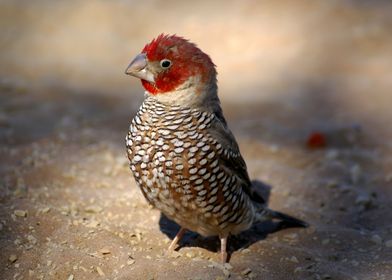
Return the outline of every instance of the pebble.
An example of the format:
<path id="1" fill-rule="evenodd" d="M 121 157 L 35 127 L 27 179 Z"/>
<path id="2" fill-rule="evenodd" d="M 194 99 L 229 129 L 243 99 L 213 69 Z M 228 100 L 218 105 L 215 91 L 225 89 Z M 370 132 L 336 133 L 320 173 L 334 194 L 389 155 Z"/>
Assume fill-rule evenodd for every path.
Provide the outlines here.
<path id="1" fill-rule="evenodd" d="M 102 270 L 98 265 L 96 268 L 96 270 L 100 276 L 105 276 L 104 272 Z"/>
<path id="2" fill-rule="evenodd" d="M 99 252 L 104 255 L 109 254 L 111 254 L 111 252 L 109 248 L 105 247 L 101 249 L 100 250 Z"/>
<path id="3" fill-rule="evenodd" d="M 127 261 L 127 265 L 131 265 L 135 263 L 135 260 L 133 259 L 131 259 Z"/>
<path id="4" fill-rule="evenodd" d="M 100 226 L 100 222 L 93 220 L 89 222 L 86 226 L 90 228 L 96 228 L 99 224 Z"/>
<path id="5" fill-rule="evenodd" d="M 51 208 L 50 207 L 46 207 L 42 209 L 41 212 L 44 213 L 48 213 L 49 212 Z"/>
<path id="6" fill-rule="evenodd" d="M 103 208 L 97 205 L 89 205 L 91 206 L 87 206 L 85 209 L 85 212 L 90 213 L 98 213 L 102 212 L 103 209 L 101 209 Z"/>
<path id="7" fill-rule="evenodd" d="M 180 258 L 178 257 L 182 256 L 182 254 L 176 251 L 172 251 L 171 253 L 170 251 L 170 257 L 173 258 Z"/>
<path id="8" fill-rule="evenodd" d="M 371 241 L 376 244 L 378 245 L 382 244 L 382 239 L 379 235 L 375 234 L 371 236 Z"/>
<path id="9" fill-rule="evenodd" d="M 270 145 L 268 146 L 270 147 L 268 147 L 271 152 L 275 153 L 279 151 L 280 149 L 280 147 L 278 145 L 274 144 Z"/>
<path id="10" fill-rule="evenodd" d="M 297 267 L 294 269 L 294 273 L 297 273 L 303 271 L 303 268 L 301 267 Z"/>
<path id="11" fill-rule="evenodd" d="M 357 184 L 359 182 L 362 171 L 361 168 L 358 164 L 354 165 L 350 170 L 351 180 L 353 184 Z"/>
<path id="12" fill-rule="evenodd" d="M 32 235 L 28 235 L 27 238 L 28 241 L 32 244 L 36 244 L 37 243 L 37 239 Z"/>
<path id="13" fill-rule="evenodd" d="M 322 241 L 322 245 L 326 245 L 329 244 L 330 240 L 329 239 L 325 239 L 323 240 Z"/>
<path id="14" fill-rule="evenodd" d="M 294 256 L 293 255 L 290 259 L 291 262 L 295 263 L 299 263 L 298 259 Z"/>
<path id="15" fill-rule="evenodd" d="M 70 277 L 67 278 L 67 280 L 73 280 L 74 279 L 74 275 L 72 274 L 68 276 Z"/>
<path id="16" fill-rule="evenodd" d="M 18 257 L 14 254 L 10 255 L 10 256 L 8 260 L 12 263 L 16 262 L 18 259 Z"/>
<path id="17" fill-rule="evenodd" d="M 391 248 L 392 246 L 392 240 L 389 240 L 385 242 L 385 246 L 389 248 Z"/>
<path id="18" fill-rule="evenodd" d="M 223 269 L 223 272 L 227 279 L 228 278 L 229 278 L 231 274 L 229 270 L 225 269 Z"/>
<path id="19" fill-rule="evenodd" d="M 333 189 L 337 188 L 339 185 L 339 183 L 335 180 L 331 180 L 327 182 L 325 186 L 328 188 Z"/>
<path id="20" fill-rule="evenodd" d="M 242 272 L 241 270 L 241 275 L 243 275 L 244 276 L 249 274 L 253 271 L 249 268 L 244 269 Z"/>
<path id="21" fill-rule="evenodd" d="M 335 149 L 331 149 L 327 151 L 325 155 L 325 156 L 328 160 L 332 160 L 337 159 L 339 155 L 339 151 Z"/>
<path id="22" fill-rule="evenodd" d="M 246 248 L 247 249 L 243 249 L 241 252 L 241 254 L 245 254 L 250 253 L 250 249 Z"/>
<path id="23" fill-rule="evenodd" d="M 15 210 L 14 213 L 15 216 L 20 217 L 26 217 L 27 215 L 27 211 L 21 210 Z"/>
<path id="24" fill-rule="evenodd" d="M 284 235 L 284 238 L 291 239 L 297 239 L 298 238 L 298 234 L 296 233 L 290 233 L 292 234 L 288 234 Z"/>

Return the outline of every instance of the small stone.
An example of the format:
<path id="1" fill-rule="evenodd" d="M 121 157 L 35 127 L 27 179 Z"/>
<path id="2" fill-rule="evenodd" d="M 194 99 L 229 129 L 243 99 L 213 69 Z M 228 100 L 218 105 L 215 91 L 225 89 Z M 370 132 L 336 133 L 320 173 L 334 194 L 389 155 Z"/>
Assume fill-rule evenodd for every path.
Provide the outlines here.
<path id="1" fill-rule="evenodd" d="M 72 274 L 68 276 L 70 277 L 67 278 L 67 280 L 73 280 L 74 279 L 74 275 Z"/>
<path id="2" fill-rule="evenodd" d="M 339 183 L 338 182 L 334 180 L 331 180 L 327 182 L 325 186 L 328 188 L 333 189 L 337 188 L 339 185 Z"/>
<path id="3" fill-rule="evenodd" d="M 14 213 L 15 216 L 20 217 L 26 217 L 27 215 L 27 211 L 21 210 L 15 210 Z"/>
<path id="4" fill-rule="evenodd" d="M 105 276 L 104 272 L 102 270 L 98 265 L 96 268 L 96 270 L 100 276 Z"/>
<path id="5" fill-rule="evenodd" d="M 337 159 L 339 155 L 339 151 L 335 149 L 331 149 L 327 151 L 325 155 L 325 156 L 328 160 L 332 160 Z"/>
<path id="6" fill-rule="evenodd" d="M 357 184 L 359 181 L 361 174 L 361 167 L 357 164 L 353 166 L 350 170 L 351 180 L 353 184 Z"/>
<path id="7" fill-rule="evenodd" d="M 10 256 L 8 260 L 12 263 L 16 262 L 18 259 L 18 257 L 14 254 L 10 255 Z"/>
<path id="8" fill-rule="evenodd" d="M 223 269 L 223 273 L 226 277 L 226 278 L 230 277 L 230 273 L 231 274 L 229 270 L 225 269 Z"/>
<path id="9" fill-rule="evenodd" d="M 296 233 L 290 233 L 292 234 L 288 234 L 284 235 L 284 238 L 291 239 L 297 239 L 298 238 L 298 234 Z"/>
<path id="10" fill-rule="evenodd" d="M 51 208 L 50 207 L 46 207 L 42 209 L 41 212 L 44 213 L 48 213 L 49 212 Z"/>
<path id="11" fill-rule="evenodd" d="M 179 258 L 181 255 L 182 257 L 181 253 L 180 253 L 176 251 L 173 251 L 169 253 L 171 258 Z"/>
<path id="12" fill-rule="evenodd" d="M 250 249 L 246 248 L 247 249 L 243 249 L 241 252 L 241 254 L 246 254 L 250 253 Z"/>
<path id="13" fill-rule="evenodd" d="M 111 252 L 109 248 L 105 247 L 103 248 L 102 248 L 99 252 L 104 255 L 109 254 L 111 254 Z"/>
<path id="14" fill-rule="evenodd" d="M 133 265 L 135 262 L 135 260 L 133 259 L 131 259 L 127 261 L 127 265 Z"/>
<path id="15" fill-rule="evenodd" d="M 90 228 L 96 228 L 99 224 L 100 226 L 100 222 L 93 220 L 89 222 L 86 226 Z"/>
<path id="16" fill-rule="evenodd" d="M 329 239 L 325 239 L 323 240 L 322 241 L 322 245 L 326 245 L 329 244 L 330 240 Z"/>
<path id="17" fill-rule="evenodd" d="M 295 263 L 299 263 L 298 259 L 294 256 L 293 255 L 290 259 L 291 262 Z"/>
<path id="18" fill-rule="evenodd" d="M 297 273 L 303 271 L 303 268 L 301 267 L 297 267 L 294 269 L 294 273 Z"/>
<path id="19" fill-rule="evenodd" d="M 378 245 L 381 245 L 382 243 L 382 239 L 379 235 L 375 234 L 371 236 L 371 241 L 374 243 Z"/>
<path id="20" fill-rule="evenodd" d="M 273 144 L 269 146 L 269 150 L 274 153 L 278 152 L 280 148 L 278 145 L 274 144 Z"/>
<path id="21" fill-rule="evenodd" d="M 37 243 L 37 239 L 32 235 L 28 235 L 27 238 L 28 241 L 32 244 L 36 244 Z"/>
<path id="22" fill-rule="evenodd" d="M 245 276 L 251 273 L 253 271 L 249 268 L 244 269 L 242 272 L 241 270 L 241 275 Z"/>
<path id="23" fill-rule="evenodd" d="M 89 205 L 91 206 L 87 206 L 85 209 L 85 212 L 90 213 L 98 213 L 102 212 L 103 209 L 101 209 L 103 208 L 97 205 Z"/>
<path id="24" fill-rule="evenodd" d="M 385 246 L 389 248 L 391 248 L 392 246 L 392 240 L 389 240 L 385 242 Z"/>

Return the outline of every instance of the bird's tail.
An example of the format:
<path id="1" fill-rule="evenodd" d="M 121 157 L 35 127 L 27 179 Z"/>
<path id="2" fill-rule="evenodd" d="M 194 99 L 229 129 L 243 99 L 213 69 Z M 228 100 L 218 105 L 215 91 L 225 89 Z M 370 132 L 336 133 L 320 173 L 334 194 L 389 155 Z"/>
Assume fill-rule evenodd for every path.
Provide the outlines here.
<path id="1" fill-rule="evenodd" d="M 283 213 L 269 209 L 270 208 L 264 208 L 257 211 L 256 219 L 259 223 L 260 222 L 271 219 L 277 219 L 281 221 L 285 226 L 292 227 L 307 227 L 310 225 L 309 224 L 301 220 Z"/>

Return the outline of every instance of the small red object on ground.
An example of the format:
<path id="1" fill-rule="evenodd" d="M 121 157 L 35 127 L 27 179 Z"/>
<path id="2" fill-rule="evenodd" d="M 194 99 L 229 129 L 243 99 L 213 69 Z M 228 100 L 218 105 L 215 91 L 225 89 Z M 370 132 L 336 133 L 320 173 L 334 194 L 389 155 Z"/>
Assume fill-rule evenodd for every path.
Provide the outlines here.
<path id="1" fill-rule="evenodd" d="M 322 148 L 326 147 L 327 143 L 325 134 L 320 132 L 312 132 L 308 137 L 306 142 L 306 146 L 313 149 Z"/>

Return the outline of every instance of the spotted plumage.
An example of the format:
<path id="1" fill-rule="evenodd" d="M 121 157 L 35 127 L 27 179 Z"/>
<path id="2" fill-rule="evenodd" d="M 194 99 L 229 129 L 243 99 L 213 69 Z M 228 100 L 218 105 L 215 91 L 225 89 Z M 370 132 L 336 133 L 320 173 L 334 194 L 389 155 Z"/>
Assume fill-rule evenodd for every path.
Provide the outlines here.
<path id="1" fill-rule="evenodd" d="M 159 209 L 167 216 L 187 228 L 206 236 L 233 233 L 237 233 L 250 227 L 254 219 L 254 208 L 248 196 L 244 194 L 239 182 L 240 178 L 228 168 L 225 162 L 240 157 L 239 153 L 223 146 L 209 131 L 220 124 L 220 120 L 213 114 L 175 105 L 164 105 L 152 97 L 148 97 L 143 104 L 131 124 L 127 139 L 128 154 L 134 176 L 146 199 L 154 206 Z"/>
<path id="2" fill-rule="evenodd" d="M 141 78 L 143 85 L 147 89 L 145 99 L 137 114 L 133 119 L 126 139 L 126 143 L 130 166 L 136 181 L 147 201 L 183 227 L 170 247 L 174 247 L 186 228 L 206 236 L 218 235 L 221 239 L 222 259 L 226 261 L 226 242 L 229 235 L 238 233 L 251 227 L 253 223 L 268 218 L 279 218 L 297 225 L 305 226 L 303 222 L 266 208 L 263 199 L 253 188 L 247 173 L 246 165 L 241 155 L 237 144 L 224 119 L 217 94 L 216 71 L 211 59 L 193 44 L 177 36 L 160 35 L 143 49 L 142 53 L 135 58 L 127 69 L 126 73 Z"/>

